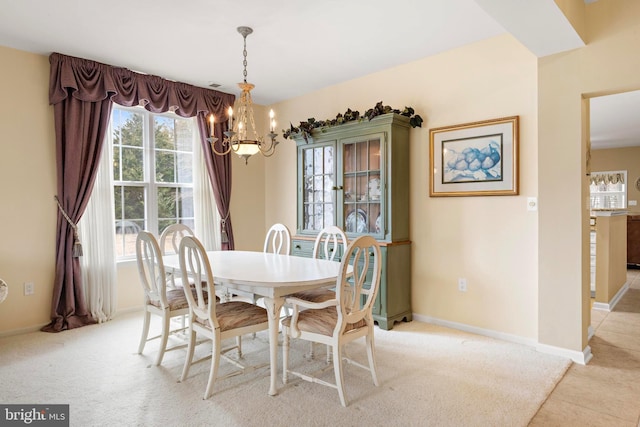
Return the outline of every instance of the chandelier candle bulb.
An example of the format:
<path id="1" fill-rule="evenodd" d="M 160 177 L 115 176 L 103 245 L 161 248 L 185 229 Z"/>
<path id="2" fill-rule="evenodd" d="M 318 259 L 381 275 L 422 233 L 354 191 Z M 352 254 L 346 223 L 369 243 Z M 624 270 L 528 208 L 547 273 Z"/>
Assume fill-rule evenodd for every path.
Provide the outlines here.
<path id="1" fill-rule="evenodd" d="M 214 136 L 214 126 L 215 118 L 213 114 L 212 113 L 209 117 L 210 129 L 210 134 L 213 139 Z"/>
<path id="2" fill-rule="evenodd" d="M 270 132 L 272 132 L 273 133 L 275 129 L 275 125 L 274 114 L 275 116 L 273 109 L 271 109 L 269 113 L 270 123 Z"/>

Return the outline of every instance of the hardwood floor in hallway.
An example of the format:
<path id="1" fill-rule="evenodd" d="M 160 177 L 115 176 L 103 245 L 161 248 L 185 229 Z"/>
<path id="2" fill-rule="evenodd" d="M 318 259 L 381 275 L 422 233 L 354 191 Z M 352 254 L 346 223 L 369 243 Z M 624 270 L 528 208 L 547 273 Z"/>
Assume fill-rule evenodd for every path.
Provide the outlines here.
<path id="1" fill-rule="evenodd" d="M 591 310 L 591 322 L 595 332 L 589 343 L 594 357 L 585 367 L 574 363 L 532 420 L 529 426 L 573 426 L 640 427 L 640 270 L 628 270 L 627 279 L 630 287 L 611 313 L 600 310 Z"/>

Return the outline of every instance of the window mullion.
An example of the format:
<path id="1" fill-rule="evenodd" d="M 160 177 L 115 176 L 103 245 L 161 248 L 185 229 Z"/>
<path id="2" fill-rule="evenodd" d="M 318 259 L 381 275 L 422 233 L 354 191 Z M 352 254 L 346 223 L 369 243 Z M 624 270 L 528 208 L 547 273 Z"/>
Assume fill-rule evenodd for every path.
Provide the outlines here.
<path id="1" fill-rule="evenodd" d="M 157 208 L 158 204 L 157 197 L 157 189 L 155 163 L 155 150 L 154 127 L 154 116 L 145 110 L 145 133 L 146 137 L 145 150 L 146 150 L 145 157 L 147 165 L 146 170 L 147 175 L 145 179 L 147 201 L 146 205 L 148 222 L 147 227 L 152 233 L 157 234 L 159 229 L 158 224 L 158 215 Z"/>

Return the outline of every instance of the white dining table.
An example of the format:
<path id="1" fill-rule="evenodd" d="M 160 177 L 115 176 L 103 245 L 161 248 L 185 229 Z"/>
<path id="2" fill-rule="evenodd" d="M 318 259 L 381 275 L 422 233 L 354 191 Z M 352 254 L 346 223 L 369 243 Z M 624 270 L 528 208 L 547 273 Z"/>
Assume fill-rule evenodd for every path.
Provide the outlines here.
<path id="1" fill-rule="evenodd" d="M 280 314 L 285 296 L 299 291 L 335 285 L 336 280 L 340 267 L 340 262 L 287 255 L 248 251 L 208 251 L 207 255 L 209 259 L 214 277 L 214 284 L 230 290 L 235 290 L 263 297 L 268 316 L 269 326 L 270 368 L 270 382 L 269 395 L 277 395 L 276 379 L 277 375 L 277 352 Z M 163 256 L 164 266 L 180 270 L 179 255 L 173 255 Z"/>

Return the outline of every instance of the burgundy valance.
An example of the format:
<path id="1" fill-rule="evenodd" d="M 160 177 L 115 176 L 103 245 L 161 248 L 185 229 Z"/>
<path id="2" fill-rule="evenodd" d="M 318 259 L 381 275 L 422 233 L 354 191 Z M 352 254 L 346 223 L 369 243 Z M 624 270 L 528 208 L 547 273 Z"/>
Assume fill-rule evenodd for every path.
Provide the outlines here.
<path id="1" fill-rule="evenodd" d="M 51 67 L 49 100 L 52 105 L 60 102 L 70 95 L 82 101 L 95 102 L 108 98 L 117 104 L 125 106 L 142 106 L 149 111 L 156 113 L 171 111 L 182 117 L 194 117 L 200 112 L 211 113 L 222 118 L 226 113 L 226 109 L 234 103 L 235 95 L 168 80 L 157 76 L 138 73 L 125 68 L 112 66 L 89 60 L 56 53 L 52 53 L 49 58 Z"/>

